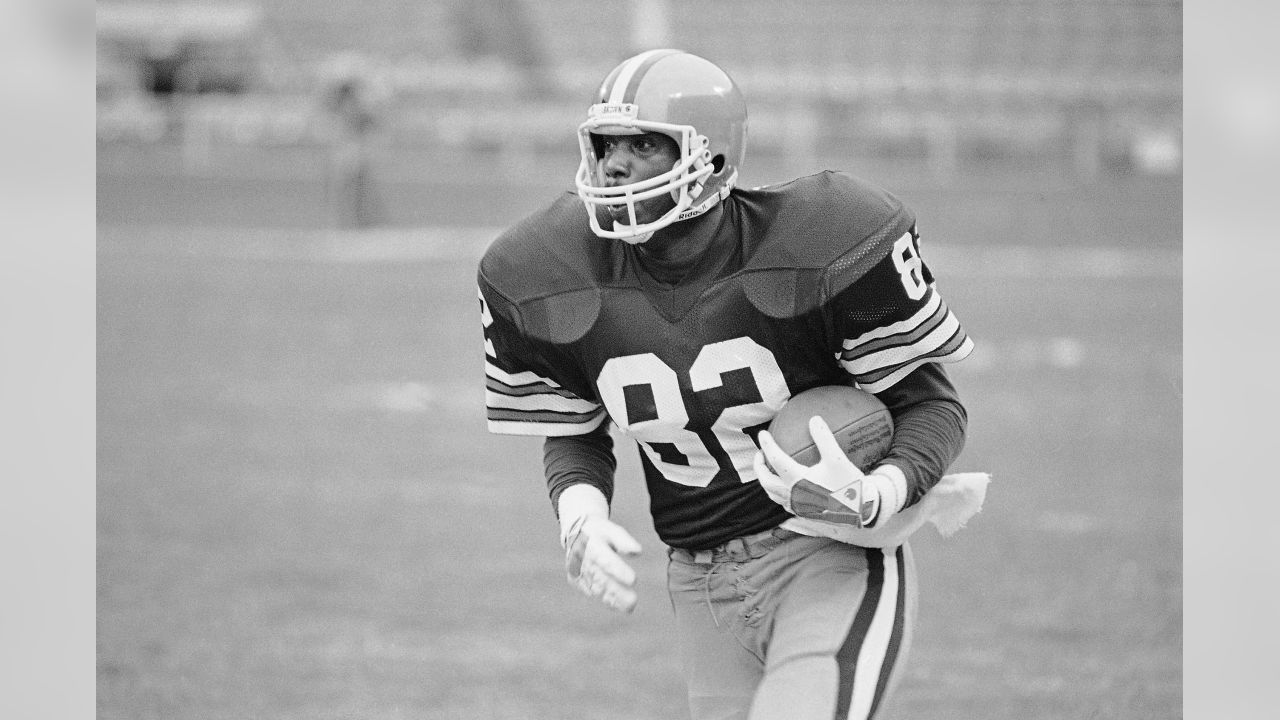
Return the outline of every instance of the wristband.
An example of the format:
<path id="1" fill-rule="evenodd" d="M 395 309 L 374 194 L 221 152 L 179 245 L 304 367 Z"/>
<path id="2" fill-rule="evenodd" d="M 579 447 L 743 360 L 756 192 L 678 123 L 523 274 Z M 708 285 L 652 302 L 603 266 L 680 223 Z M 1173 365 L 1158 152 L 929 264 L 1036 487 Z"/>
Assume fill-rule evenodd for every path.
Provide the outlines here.
<path id="1" fill-rule="evenodd" d="M 902 510 L 905 505 L 908 490 L 905 475 L 901 469 L 894 465 L 885 463 L 877 467 L 866 479 L 873 479 L 880 499 L 880 509 L 877 513 L 877 517 L 873 519 L 873 525 L 878 525 L 881 521 Z"/>

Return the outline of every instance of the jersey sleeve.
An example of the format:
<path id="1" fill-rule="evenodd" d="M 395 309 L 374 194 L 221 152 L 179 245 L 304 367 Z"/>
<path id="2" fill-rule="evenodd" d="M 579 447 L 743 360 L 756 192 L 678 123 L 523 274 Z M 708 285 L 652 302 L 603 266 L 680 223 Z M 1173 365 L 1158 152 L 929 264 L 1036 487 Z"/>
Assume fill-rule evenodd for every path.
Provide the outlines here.
<path id="1" fill-rule="evenodd" d="M 584 396 L 589 386 L 577 379 L 567 358 L 550 343 L 533 341 L 522 332 L 518 307 L 508 302 L 481 278 L 479 290 L 481 317 L 484 332 L 487 428 L 493 433 L 555 437 L 579 435 L 593 431 L 603 424 L 607 416 L 602 404 Z"/>
<path id="2" fill-rule="evenodd" d="M 864 390 L 875 393 L 888 389 L 915 369 L 928 362 L 946 363 L 959 361 L 968 356 L 974 347 L 972 341 L 939 292 L 931 272 L 921 256 L 919 236 L 913 223 L 906 231 L 887 233 L 873 243 L 880 245 L 867 254 L 873 264 L 860 269 L 856 277 L 841 276 L 839 262 L 829 278 L 831 323 L 837 345 L 835 353 L 840 364 Z"/>

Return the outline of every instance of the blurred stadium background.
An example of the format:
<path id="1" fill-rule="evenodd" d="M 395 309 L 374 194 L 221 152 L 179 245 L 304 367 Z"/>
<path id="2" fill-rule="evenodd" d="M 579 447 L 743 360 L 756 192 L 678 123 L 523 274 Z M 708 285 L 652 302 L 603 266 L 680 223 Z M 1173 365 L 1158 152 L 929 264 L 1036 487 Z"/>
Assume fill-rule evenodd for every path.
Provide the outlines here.
<path id="1" fill-rule="evenodd" d="M 496 225 L 537 204 L 577 162 L 572 129 L 602 72 L 639 48 L 665 44 L 704 54 L 724 66 L 750 93 L 750 182 L 766 182 L 823 167 L 889 169 L 914 181 L 963 186 L 973 173 L 1013 168 L 1089 183 L 1118 176 L 1178 173 L 1181 165 L 1181 3 L 1156 0 L 1058 0 L 882 2 L 826 0 L 790 5 L 761 1 L 713 0 L 693 6 L 661 0 L 538 3 L 500 0 L 407 3 L 397 0 L 317 3 L 283 0 L 254 3 L 209 0 L 200 4 L 99 2 L 99 164 L 104 177 L 135 176 L 138 165 L 150 166 L 161 183 L 112 183 L 100 193 L 103 220 L 187 221 L 172 214 L 181 206 L 203 223 L 221 224 L 247 216 L 232 209 L 270 204 L 268 223 L 303 227 L 347 220 L 325 207 L 324 181 L 341 153 L 360 153 L 379 196 L 370 222 L 410 225 L 442 222 L 441 209 L 420 201 L 421 187 L 459 196 L 444 209 L 476 218 L 473 186 L 498 187 L 515 195 Z M 238 192 L 191 202 L 179 193 L 236 175 Z M 359 110 L 335 109 L 332 95 L 344 82 L 359 87 Z M 357 111 L 369 116 L 363 131 L 344 126 Z"/>
<path id="2" fill-rule="evenodd" d="M 721 63 L 745 89 L 751 117 L 745 184 L 763 184 L 826 168 L 845 169 L 885 184 L 918 210 L 930 263 L 980 348 L 955 375 L 971 407 L 973 434 L 956 468 L 996 473 L 987 510 L 952 541 L 921 537 L 922 625 L 893 718 L 1168 718 L 1181 716 L 1181 367 L 1182 3 L 1152 0 L 1042 0 L 583 2 L 345 0 L 175 1 L 97 2 L 98 440 L 98 702 L 100 718 L 684 718 L 662 583 L 662 554 L 646 517 L 633 451 L 624 445 L 617 511 L 644 541 L 642 609 L 625 619 L 589 605 L 564 584 L 535 443 L 485 435 L 473 262 L 495 232 L 570 186 L 578 155 L 572 131 L 602 73 L 641 47 L 678 46 Z"/>

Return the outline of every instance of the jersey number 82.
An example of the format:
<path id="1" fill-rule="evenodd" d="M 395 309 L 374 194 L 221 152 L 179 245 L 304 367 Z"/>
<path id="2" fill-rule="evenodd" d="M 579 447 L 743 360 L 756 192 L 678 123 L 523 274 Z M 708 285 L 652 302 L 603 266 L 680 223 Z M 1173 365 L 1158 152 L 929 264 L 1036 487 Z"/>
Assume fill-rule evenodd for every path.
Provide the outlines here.
<path id="1" fill-rule="evenodd" d="M 654 353 L 644 353 L 609 359 L 603 367 L 596 383 L 602 400 L 612 420 L 627 434 L 636 440 L 654 466 L 671 481 L 693 487 L 706 487 L 721 470 L 720 464 L 699 434 L 687 428 L 690 416 L 682 395 L 677 372 Z M 712 434 L 742 482 L 756 480 L 752 462 L 757 447 L 746 430 L 771 420 L 791 394 L 781 369 L 772 352 L 747 336 L 704 345 L 688 370 L 689 385 L 695 393 L 722 387 L 724 374 L 736 370 L 748 370 L 762 400 L 723 408 L 712 425 Z M 634 420 L 628 410 L 628 389 L 646 385 L 653 397 L 653 417 Z M 684 462 L 674 462 L 658 450 L 661 445 L 671 445 L 682 454 Z"/>

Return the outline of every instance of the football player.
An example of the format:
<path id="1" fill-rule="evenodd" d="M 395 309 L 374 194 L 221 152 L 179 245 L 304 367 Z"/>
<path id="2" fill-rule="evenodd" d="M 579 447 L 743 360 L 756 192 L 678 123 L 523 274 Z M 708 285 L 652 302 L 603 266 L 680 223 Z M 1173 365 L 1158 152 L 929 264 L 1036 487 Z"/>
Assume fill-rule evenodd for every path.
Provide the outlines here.
<path id="1" fill-rule="evenodd" d="M 668 576 L 692 718 L 870 718 L 880 709 L 906 655 L 916 607 L 915 572 L 910 549 L 893 523 L 929 494 L 963 446 L 968 416 L 942 365 L 966 358 L 973 344 L 944 301 L 923 258 L 914 214 L 894 195 L 864 180 L 830 170 L 774 186 L 743 190 L 736 185 L 744 157 L 748 113 L 738 86 L 719 66 L 690 53 L 659 48 L 630 57 L 607 74 L 578 131 L 581 158 L 575 188 L 501 234 L 486 251 L 477 271 L 486 357 L 488 427 L 492 432 L 544 436 L 544 469 L 572 584 L 612 608 L 629 613 L 636 603 L 635 573 L 625 559 L 641 550 L 634 537 L 609 518 L 615 465 L 610 427 L 638 444 L 657 534 L 669 548 Z M 896 425 L 891 450 L 877 467 L 857 468 L 841 453 L 820 419 L 811 428 L 824 455 L 817 465 L 806 468 L 779 451 L 764 428 L 790 396 L 815 386 L 846 383 L 876 394 L 890 409 Z M 830 503 L 847 525 L 790 513 L 790 489 L 803 477 L 832 490 Z M 837 505 L 855 482 L 865 514 Z"/>

